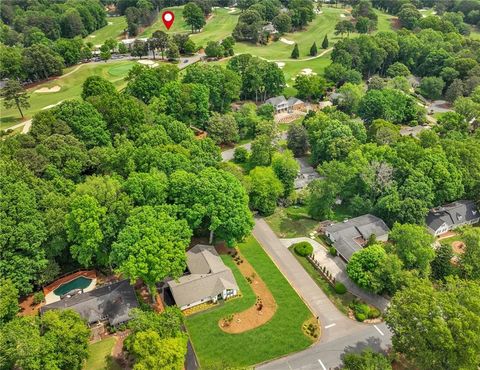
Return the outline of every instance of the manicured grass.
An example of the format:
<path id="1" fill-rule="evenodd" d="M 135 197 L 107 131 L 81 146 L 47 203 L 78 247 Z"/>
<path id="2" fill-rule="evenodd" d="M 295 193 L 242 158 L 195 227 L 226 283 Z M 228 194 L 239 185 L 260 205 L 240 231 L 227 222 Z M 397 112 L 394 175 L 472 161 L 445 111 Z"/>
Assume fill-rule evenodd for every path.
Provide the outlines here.
<path id="1" fill-rule="evenodd" d="M 337 294 L 334 289 L 321 275 L 307 259 L 308 258 L 297 255 L 294 251 L 293 246 L 289 248 L 290 251 L 316 283 L 335 305 L 340 311 L 347 315 L 349 310 L 349 304 L 353 302 L 355 298 L 355 296 L 348 292 L 344 294 Z"/>
<path id="2" fill-rule="evenodd" d="M 323 7 L 322 9 L 323 13 L 316 16 L 314 20 L 303 30 L 283 35 L 284 39 L 292 41 L 298 44 L 301 59 L 309 58 L 309 51 L 312 44 L 316 42 L 319 52 L 322 52 L 321 45 L 324 37 L 327 33 L 330 43 L 330 47 L 341 38 L 334 35 L 334 28 L 336 23 L 341 20 L 340 14 L 345 13 L 343 9 Z M 276 41 L 266 45 L 254 45 L 250 43 L 246 43 L 242 42 L 235 45 L 235 53 L 248 53 L 271 60 L 284 60 L 290 63 L 296 63 L 290 57 L 294 44 L 290 45 L 280 41 Z"/>
<path id="3" fill-rule="evenodd" d="M 375 10 L 376 15 L 377 13 L 378 19 L 377 30 L 376 32 L 390 31 L 394 30 L 392 28 L 392 20 L 393 16 L 389 14 L 380 11 L 376 9 Z"/>
<path id="4" fill-rule="evenodd" d="M 116 339 L 112 337 L 90 344 L 88 349 L 89 353 L 89 357 L 85 363 L 84 370 L 103 370 L 107 368 L 111 370 L 121 369 L 112 361 L 109 361 L 108 358 L 111 354 L 111 352 L 116 342 Z"/>
<path id="5" fill-rule="evenodd" d="M 208 41 L 219 41 L 231 35 L 237 23 L 240 12 L 238 11 L 229 14 L 229 10 L 222 8 L 217 8 L 213 10 L 213 15 L 207 22 L 207 23 L 200 33 L 191 34 L 191 38 L 197 46 L 201 46 L 206 47 Z"/>
<path id="6" fill-rule="evenodd" d="M 310 219 L 304 207 L 296 207 L 292 206 L 287 208 L 278 207 L 273 215 L 266 217 L 267 222 L 278 237 L 283 238 L 305 237 L 318 225 L 318 221 Z"/>
<path id="7" fill-rule="evenodd" d="M 69 68 L 65 70 L 65 74 L 74 71 L 70 74 L 41 84 L 29 89 L 30 99 L 30 108 L 24 110 L 25 118 L 30 118 L 36 113 L 48 106 L 54 105 L 61 101 L 80 97 L 83 82 L 88 76 L 95 75 L 99 75 L 111 81 L 119 89 L 125 86 L 124 78 L 130 69 L 137 62 L 133 61 L 117 61 L 105 63 L 90 63 Z M 0 129 L 5 129 L 15 124 L 20 122 L 20 116 L 16 108 L 3 109 L 3 105 L 0 114 Z M 61 87 L 60 91 L 48 93 L 37 93 L 36 90 L 45 87 L 52 87 L 57 85 Z"/>
<path id="8" fill-rule="evenodd" d="M 185 33 L 191 31 L 189 26 L 185 22 L 183 18 L 183 6 L 176 6 L 162 9 L 159 13 L 156 21 L 150 26 L 144 29 L 144 31 L 138 37 L 143 38 L 150 37 L 156 30 L 161 30 L 170 34 L 177 33 Z M 168 10 L 173 12 L 175 17 L 174 22 L 170 29 L 168 31 L 164 25 L 161 17 L 162 13 Z"/>
<path id="9" fill-rule="evenodd" d="M 478 27 L 472 26 L 471 29 L 470 37 L 475 40 L 480 40 L 480 28 Z"/>
<path id="10" fill-rule="evenodd" d="M 259 327 L 240 334 L 228 334 L 222 331 L 218 325 L 218 321 L 230 314 L 242 311 L 254 304 L 256 298 L 248 283 L 240 273 L 230 256 L 222 256 L 223 260 L 232 270 L 243 296 L 239 298 L 228 301 L 220 307 L 188 317 L 186 321 L 188 330 L 201 365 L 206 368 L 216 365 L 227 364 L 231 367 L 244 367 L 249 366 L 307 348 L 313 342 L 302 333 L 302 326 L 305 321 L 312 317 L 311 313 L 303 302 L 258 243 L 253 237 L 249 237 L 245 242 L 238 245 L 243 255 L 250 263 L 272 292 L 278 306 L 276 313 L 270 321 Z"/>
<path id="11" fill-rule="evenodd" d="M 108 24 L 100 29 L 87 36 L 84 40 L 86 42 L 91 42 L 95 45 L 102 45 L 107 39 L 111 38 L 115 39 L 119 38 L 127 27 L 125 16 L 121 16 L 117 17 L 107 17 Z"/>
<path id="12" fill-rule="evenodd" d="M 238 20 L 239 10 L 233 13 L 229 13 L 229 10 L 222 8 L 215 8 L 203 29 L 199 32 L 191 34 L 191 39 L 195 42 L 197 46 L 201 46 L 205 47 L 208 41 L 219 41 L 228 36 L 230 36 Z M 158 20 L 148 27 L 141 33 L 140 38 L 149 37 L 157 30 L 162 30 L 170 34 L 179 33 L 191 33 L 191 29 L 189 25 L 186 24 L 183 18 L 183 6 L 164 8 L 159 14 Z M 161 19 L 161 12 L 168 10 L 173 12 L 175 16 L 175 20 L 170 30 L 166 29 Z"/>

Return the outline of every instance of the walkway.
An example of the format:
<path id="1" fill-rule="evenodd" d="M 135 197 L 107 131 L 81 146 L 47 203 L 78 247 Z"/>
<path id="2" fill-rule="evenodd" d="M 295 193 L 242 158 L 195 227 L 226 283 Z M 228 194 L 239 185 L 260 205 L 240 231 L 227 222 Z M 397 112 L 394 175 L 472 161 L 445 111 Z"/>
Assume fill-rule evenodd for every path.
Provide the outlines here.
<path id="1" fill-rule="evenodd" d="M 371 343 L 374 348 L 385 350 L 390 344 L 391 334 L 385 324 L 369 325 L 355 322 L 343 315 L 334 305 L 303 268 L 287 248 L 282 243 L 264 220 L 257 217 L 253 234 L 296 291 L 319 319 L 322 327 L 322 335 L 319 343 L 304 351 L 274 361 L 270 363 L 258 366 L 259 369 L 273 369 L 277 370 L 286 369 L 292 370 L 297 369 L 320 369 L 324 370 L 341 365 L 340 355 L 346 351 L 362 348 Z"/>
<path id="2" fill-rule="evenodd" d="M 383 297 L 379 295 L 367 292 L 356 285 L 348 276 L 346 272 L 346 263 L 339 257 L 330 256 L 325 247 L 316 241 L 305 237 L 299 237 L 301 238 L 281 239 L 282 244 L 287 248 L 296 243 L 303 241 L 309 242 L 314 247 L 314 259 L 318 261 L 321 266 L 325 266 L 335 279 L 345 285 L 348 291 L 370 304 L 375 306 L 383 311 L 387 308 L 389 301 Z"/>

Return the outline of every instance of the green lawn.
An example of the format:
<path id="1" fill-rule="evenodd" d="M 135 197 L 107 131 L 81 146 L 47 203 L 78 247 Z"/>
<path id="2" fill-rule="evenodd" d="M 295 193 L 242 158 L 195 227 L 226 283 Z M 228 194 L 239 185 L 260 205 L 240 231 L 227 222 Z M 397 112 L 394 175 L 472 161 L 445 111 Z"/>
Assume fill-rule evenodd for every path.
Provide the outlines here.
<path id="1" fill-rule="evenodd" d="M 144 31 L 138 37 L 143 38 L 150 37 L 155 31 L 160 30 L 164 31 L 170 34 L 177 33 L 182 33 L 189 32 L 190 28 L 185 22 L 183 18 L 183 6 L 177 6 L 175 7 L 164 8 L 160 11 L 156 21 L 150 26 L 144 29 Z M 168 31 L 162 21 L 161 16 L 163 12 L 168 10 L 173 12 L 175 17 L 174 22 L 170 29 Z"/>
<path id="2" fill-rule="evenodd" d="M 209 41 L 219 41 L 231 35 L 237 23 L 238 17 L 241 12 L 237 11 L 229 14 L 229 10 L 222 8 L 216 8 L 213 12 L 213 16 L 208 20 L 206 25 L 201 32 L 197 33 L 191 35 L 191 39 L 195 42 L 197 46 L 201 46 L 205 47 Z"/>
<path id="3" fill-rule="evenodd" d="M 122 88 L 125 84 L 124 78 L 127 74 L 129 70 L 136 62 L 134 61 L 117 61 L 105 63 L 90 63 L 69 68 L 65 70 L 65 74 L 74 71 L 70 74 L 47 82 L 28 89 L 30 96 L 30 108 L 23 111 L 27 118 L 31 118 L 32 116 L 43 108 L 51 106 L 61 101 L 79 97 L 81 93 L 83 81 L 89 76 L 94 75 L 99 75 L 107 79 L 115 84 L 117 88 Z M 0 129 L 5 129 L 15 124 L 20 122 L 20 115 L 15 108 L 5 109 L 1 108 L 0 115 Z M 50 88 L 57 85 L 61 87 L 61 90 L 57 92 L 41 93 L 34 92 L 39 88 L 48 87 Z"/>
<path id="4" fill-rule="evenodd" d="M 392 30 L 392 20 L 393 16 L 389 14 L 380 11 L 376 9 L 375 10 L 376 15 L 377 13 L 378 19 L 377 32 L 390 31 Z"/>
<path id="5" fill-rule="evenodd" d="M 293 247 L 288 248 L 290 251 L 316 283 L 335 305 L 340 311 L 347 315 L 349 310 L 349 304 L 355 300 L 355 296 L 348 292 L 344 294 L 337 294 L 334 289 L 322 276 L 306 258 L 298 255 L 294 252 Z"/>
<path id="6" fill-rule="evenodd" d="M 115 363 L 108 359 L 114 346 L 116 341 L 116 339 L 112 337 L 90 344 L 88 349 L 89 353 L 89 357 L 86 363 L 85 362 L 84 370 L 103 370 L 107 369 L 112 370 L 120 370 L 120 367 Z"/>
<path id="7" fill-rule="evenodd" d="M 310 219 L 304 207 L 296 207 L 293 206 L 288 208 L 278 207 L 273 215 L 266 217 L 267 222 L 278 237 L 282 238 L 307 237 L 311 231 L 313 231 L 318 224 L 318 221 Z"/>
<path id="8" fill-rule="evenodd" d="M 253 305 L 256 299 L 254 293 L 229 256 L 221 256 L 226 264 L 232 269 L 243 296 L 232 300 L 214 309 L 190 316 L 186 320 L 188 330 L 201 365 L 205 367 L 220 366 L 227 363 L 230 367 L 244 367 L 249 366 L 307 348 L 311 344 L 311 340 L 302 333 L 302 324 L 313 315 L 254 238 L 250 236 L 246 241 L 238 246 L 244 256 L 268 286 L 274 296 L 278 306 L 276 313 L 270 321 L 264 325 L 240 334 L 228 334 L 222 331 L 218 325 L 218 321 L 230 314 L 242 311 Z"/>
<path id="9" fill-rule="evenodd" d="M 86 42 L 91 42 L 95 45 L 102 45 L 107 39 L 111 38 L 116 39 L 122 35 L 124 31 L 127 27 L 125 16 L 118 17 L 107 17 L 108 24 L 102 28 L 98 30 L 87 36 L 84 40 Z"/>

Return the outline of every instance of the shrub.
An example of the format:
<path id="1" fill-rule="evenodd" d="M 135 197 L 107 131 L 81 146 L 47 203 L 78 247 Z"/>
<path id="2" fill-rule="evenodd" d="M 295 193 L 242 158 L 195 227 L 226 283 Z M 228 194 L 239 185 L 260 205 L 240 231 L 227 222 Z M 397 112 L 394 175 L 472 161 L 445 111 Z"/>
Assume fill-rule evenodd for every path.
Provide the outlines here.
<path id="1" fill-rule="evenodd" d="M 358 313 L 360 313 L 366 316 L 368 316 L 368 315 L 370 311 L 370 307 L 366 304 L 357 304 L 355 308 L 355 311 Z"/>
<path id="2" fill-rule="evenodd" d="M 359 313 L 355 312 L 355 317 L 357 321 L 363 322 L 367 317 L 365 314 L 361 313 Z"/>
<path id="3" fill-rule="evenodd" d="M 344 284 L 340 282 L 337 282 L 334 287 L 335 292 L 338 294 L 345 294 L 347 290 Z"/>
<path id="4" fill-rule="evenodd" d="M 332 246 L 330 247 L 329 248 L 329 253 L 333 256 L 337 256 L 337 250 Z"/>
<path id="5" fill-rule="evenodd" d="M 41 303 L 44 299 L 44 293 L 42 292 L 35 292 L 33 296 L 33 303 L 36 305 Z"/>
<path id="6" fill-rule="evenodd" d="M 295 252 L 299 255 L 305 257 L 313 253 L 313 248 L 310 243 L 309 243 L 305 241 L 304 242 L 300 242 L 295 244 L 294 247 Z"/>
<path id="7" fill-rule="evenodd" d="M 368 315 L 369 320 L 370 319 L 374 319 L 380 317 L 381 313 L 378 309 L 374 307 L 370 307 L 370 309 Z"/>
<path id="8" fill-rule="evenodd" d="M 237 163 L 243 163 L 247 162 L 249 155 L 248 150 L 243 147 L 239 147 L 235 149 L 234 154 L 234 161 Z"/>

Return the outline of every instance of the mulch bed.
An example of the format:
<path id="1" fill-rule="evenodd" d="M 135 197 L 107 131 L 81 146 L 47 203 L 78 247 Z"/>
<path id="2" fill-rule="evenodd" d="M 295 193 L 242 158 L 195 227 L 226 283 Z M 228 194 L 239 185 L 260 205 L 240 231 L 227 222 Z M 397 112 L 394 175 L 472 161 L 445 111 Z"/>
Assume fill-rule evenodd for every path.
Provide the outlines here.
<path id="1" fill-rule="evenodd" d="M 229 319 L 223 318 L 219 321 L 220 328 L 224 331 L 232 334 L 241 333 L 258 327 L 266 323 L 272 318 L 276 311 L 277 305 L 273 296 L 266 284 L 258 275 L 252 265 L 237 251 L 239 258 L 244 261 L 237 264 L 239 270 L 251 285 L 253 291 L 257 297 L 256 303 L 246 310 L 235 314 Z M 226 246 L 218 248 L 225 254 Z"/>
<path id="2" fill-rule="evenodd" d="M 451 243 L 452 248 L 454 253 L 457 254 L 463 254 L 465 251 L 465 243 L 462 241 L 455 241 Z"/>

